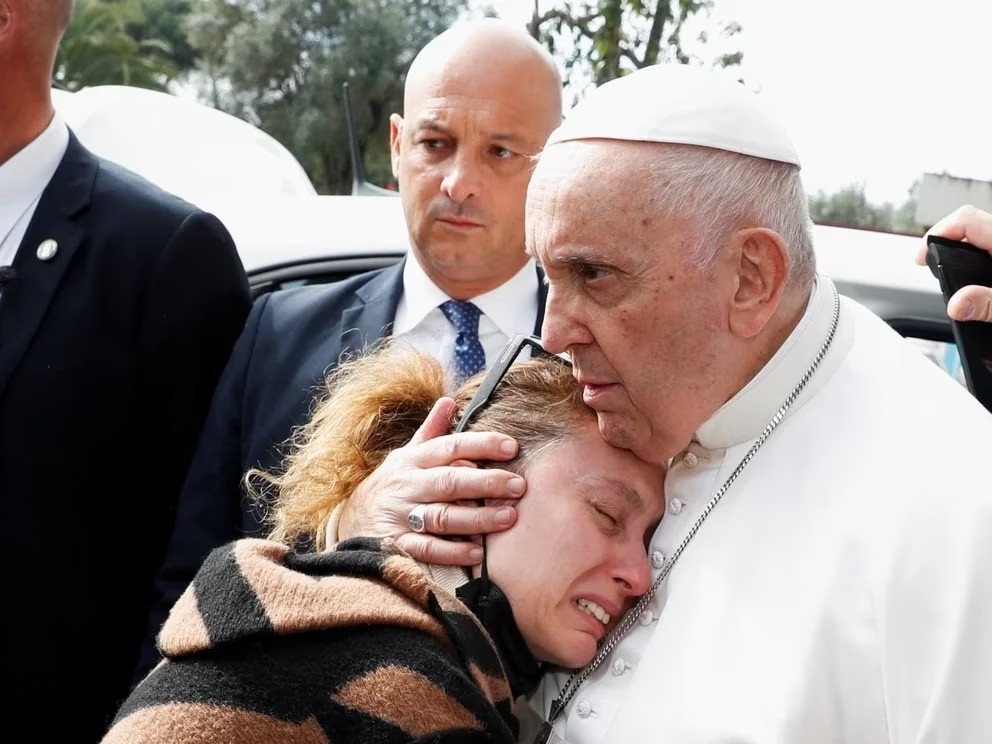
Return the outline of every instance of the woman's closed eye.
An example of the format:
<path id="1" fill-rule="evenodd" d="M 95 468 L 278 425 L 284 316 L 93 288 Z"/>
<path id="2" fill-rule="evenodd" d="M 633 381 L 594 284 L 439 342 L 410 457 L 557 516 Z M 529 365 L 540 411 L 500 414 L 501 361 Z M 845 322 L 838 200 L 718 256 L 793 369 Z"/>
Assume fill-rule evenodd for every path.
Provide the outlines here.
<path id="1" fill-rule="evenodd" d="M 620 517 L 607 507 L 601 505 L 593 504 L 593 508 L 600 520 L 611 534 L 621 531 L 622 526 Z"/>

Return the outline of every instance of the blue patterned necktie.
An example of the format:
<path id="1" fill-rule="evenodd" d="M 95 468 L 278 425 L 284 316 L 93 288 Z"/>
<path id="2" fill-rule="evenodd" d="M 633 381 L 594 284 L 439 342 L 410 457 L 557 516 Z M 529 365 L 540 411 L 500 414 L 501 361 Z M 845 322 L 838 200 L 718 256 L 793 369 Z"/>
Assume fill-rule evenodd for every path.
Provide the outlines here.
<path id="1" fill-rule="evenodd" d="M 454 348 L 453 363 L 457 385 L 485 368 L 485 353 L 478 336 L 479 319 L 482 312 L 471 302 L 448 300 L 439 307 L 457 332 Z"/>

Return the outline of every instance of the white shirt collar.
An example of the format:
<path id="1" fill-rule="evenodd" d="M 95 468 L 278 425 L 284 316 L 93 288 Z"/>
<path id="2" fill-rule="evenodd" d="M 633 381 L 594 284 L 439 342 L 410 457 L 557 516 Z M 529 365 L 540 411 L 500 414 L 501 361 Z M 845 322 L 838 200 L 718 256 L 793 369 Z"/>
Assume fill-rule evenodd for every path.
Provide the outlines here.
<path id="1" fill-rule="evenodd" d="M 43 193 L 62 160 L 68 145 L 69 131 L 57 111 L 46 129 L 11 158 L 0 166 L 0 266 L 12 263 Z"/>
<path id="2" fill-rule="evenodd" d="M 497 288 L 471 299 L 474 304 L 491 320 L 498 330 L 508 337 L 525 329 L 527 333 L 533 332 L 538 302 L 538 280 L 535 262 L 531 257 L 516 274 Z M 399 335 L 409 332 L 417 326 L 433 311 L 450 298 L 426 274 L 413 253 L 409 251 L 403 273 L 403 296 L 394 319 L 393 334 Z"/>
<path id="3" fill-rule="evenodd" d="M 0 166 L 0 204 L 5 208 L 15 202 L 23 207 L 41 195 L 57 169 L 65 153 L 69 139 L 68 130 L 60 114 L 56 112 L 46 129 L 5 163 Z M 0 224 L 0 234 L 4 232 Z"/>
<path id="4" fill-rule="evenodd" d="M 807 371 L 826 340 L 832 322 L 836 289 L 830 279 L 820 276 L 816 281 L 805 311 L 797 326 L 775 354 L 749 383 L 721 407 L 697 431 L 694 439 L 706 449 L 723 449 L 756 438 L 765 428 Z M 790 409 L 791 415 L 824 383 L 843 358 L 853 342 L 853 330 L 842 314 L 836 334 L 828 352 L 814 374 Z"/>

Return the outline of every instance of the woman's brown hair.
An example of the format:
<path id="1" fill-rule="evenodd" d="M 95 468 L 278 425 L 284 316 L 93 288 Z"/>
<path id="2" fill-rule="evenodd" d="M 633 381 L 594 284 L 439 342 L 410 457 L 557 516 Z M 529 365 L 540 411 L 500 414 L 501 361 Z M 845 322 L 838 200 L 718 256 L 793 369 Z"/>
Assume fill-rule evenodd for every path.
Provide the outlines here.
<path id="1" fill-rule="evenodd" d="M 386 345 L 344 362 L 327 377 L 324 394 L 308 423 L 298 429 L 288 443 L 288 454 L 281 474 L 252 470 L 244 477 L 250 493 L 258 503 L 273 502 L 268 521 L 272 528 L 269 538 L 295 546 L 324 547 L 324 532 L 330 513 L 394 450 L 408 443 L 438 399 L 446 394 L 445 371 L 433 357 L 414 351 L 400 350 Z M 513 437 L 520 447 L 516 459 L 498 466 L 520 472 L 538 451 L 567 439 L 582 421 L 595 422 L 595 414 L 582 401 L 581 390 L 567 365 L 556 357 L 542 357 L 513 364 L 487 405 L 475 415 L 467 430 L 499 432 Z M 457 402 L 453 426 L 485 377 L 477 374 L 449 395 Z"/>

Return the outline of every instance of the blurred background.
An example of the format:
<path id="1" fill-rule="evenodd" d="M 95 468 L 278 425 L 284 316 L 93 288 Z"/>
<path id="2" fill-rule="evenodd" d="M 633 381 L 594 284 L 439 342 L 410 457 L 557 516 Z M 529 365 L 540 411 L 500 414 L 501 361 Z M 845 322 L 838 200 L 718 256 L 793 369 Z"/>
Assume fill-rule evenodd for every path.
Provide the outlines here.
<path id="1" fill-rule="evenodd" d="M 951 208 L 967 201 L 992 209 L 992 161 L 988 51 L 992 30 L 992 3 L 946 0 L 939 4 L 904 0 L 699 0 L 599 0 L 595 2 L 427 0 L 76 0 L 74 20 L 61 45 L 53 84 L 74 128 L 85 117 L 93 133 L 113 143 L 122 132 L 141 133 L 151 154 L 160 140 L 155 126 L 192 147 L 216 152 L 209 135 L 214 124 L 207 115 L 172 116 L 149 95 L 140 100 L 87 89 L 115 85 L 164 92 L 196 109 L 218 110 L 252 125 L 243 129 L 217 127 L 217 142 L 254 141 L 258 155 L 212 162 L 232 183 L 245 182 L 244 171 L 263 178 L 281 193 L 347 194 L 353 190 L 341 83 L 350 83 L 355 127 L 369 182 L 393 189 L 388 153 L 388 115 L 400 110 L 404 71 L 422 44 L 459 19 L 490 14 L 522 25 L 551 50 L 567 82 L 566 104 L 575 103 L 590 87 L 648 64 L 672 60 L 731 68 L 745 84 L 766 96 L 783 113 L 802 158 L 814 216 L 819 223 L 918 234 Z"/>

